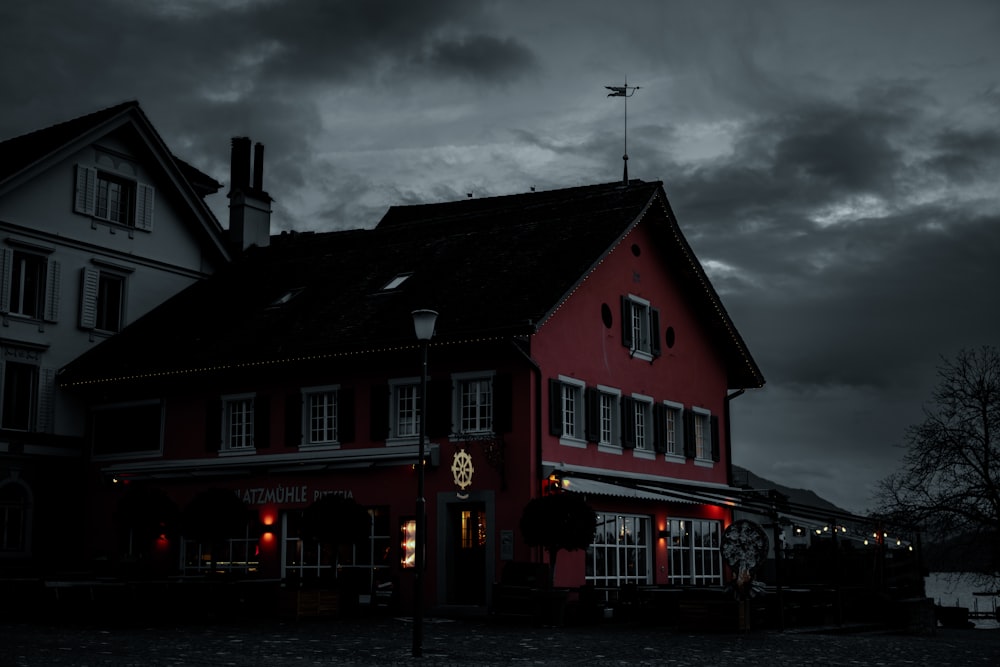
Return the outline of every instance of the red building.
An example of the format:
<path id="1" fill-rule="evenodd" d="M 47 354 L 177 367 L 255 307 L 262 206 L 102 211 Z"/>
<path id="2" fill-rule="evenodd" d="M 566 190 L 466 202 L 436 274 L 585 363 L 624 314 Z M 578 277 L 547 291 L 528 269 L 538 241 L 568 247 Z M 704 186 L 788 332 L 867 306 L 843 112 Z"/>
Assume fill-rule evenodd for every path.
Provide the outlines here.
<path id="1" fill-rule="evenodd" d="M 635 181 L 428 205 L 391 207 L 375 229 L 320 233 L 282 233 L 169 301 L 62 370 L 60 387 L 86 397 L 91 407 L 91 554 L 118 562 L 141 559 L 163 572 L 193 574 L 212 569 L 289 582 L 352 572 L 364 587 L 395 581 L 405 604 L 412 587 L 412 520 L 415 514 L 420 408 L 421 347 L 414 335 L 411 311 L 429 308 L 440 313 L 428 348 L 426 489 L 428 524 L 426 595 L 428 606 L 487 606 L 505 562 L 543 560 L 541 552 L 524 544 L 517 525 L 528 500 L 554 489 L 582 494 L 598 514 L 598 529 L 591 548 L 560 555 L 555 584 L 615 588 L 629 584 L 722 585 L 721 532 L 732 521 L 729 401 L 745 389 L 763 386 L 764 379 L 674 218 L 661 184 Z M 336 554 L 299 538 L 303 509 L 328 493 L 346 495 L 371 511 L 369 539 Z M 208 488 L 229 490 L 251 510 L 253 519 L 220 546 L 191 540 L 175 517 Z M 129 520 L 141 496 L 160 527 L 144 537 Z"/>

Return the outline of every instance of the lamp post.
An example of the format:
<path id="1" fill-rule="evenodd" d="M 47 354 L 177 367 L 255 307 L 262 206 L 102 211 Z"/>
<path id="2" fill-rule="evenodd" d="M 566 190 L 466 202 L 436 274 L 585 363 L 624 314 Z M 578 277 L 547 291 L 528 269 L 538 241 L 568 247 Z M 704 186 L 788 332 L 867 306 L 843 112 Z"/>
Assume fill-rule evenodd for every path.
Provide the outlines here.
<path id="1" fill-rule="evenodd" d="M 437 311 L 422 309 L 412 311 L 415 333 L 420 342 L 422 363 L 420 393 L 420 406 L 417 474 L 417 490 L 415 528 L 415 571 L 413 641 L 412 650 L 413 657 L 422 657 L 423 621 L 423 599 L 426 539 L 426 504 L 424 487 L 425 475 L 424 471 L 427 394 L 427 362 L 429 341 L 434 334 Z"/>

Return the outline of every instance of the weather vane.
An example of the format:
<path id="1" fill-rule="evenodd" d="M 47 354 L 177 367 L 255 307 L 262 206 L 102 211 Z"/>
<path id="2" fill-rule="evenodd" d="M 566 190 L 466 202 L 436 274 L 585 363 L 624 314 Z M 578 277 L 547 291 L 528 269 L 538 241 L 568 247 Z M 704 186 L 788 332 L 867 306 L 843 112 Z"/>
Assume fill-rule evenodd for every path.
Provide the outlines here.
<path id="1" fill-rule="evenodd" d="M 609 90 L 608 97 L 621 97 L 625 99 L 625 106 L 624 113 L 625 117 L 624 136 L 624 149 L 623 160 L 624 164 L 623 173 L 623 184 L 628 185 L 628 176 L 627 163 L 628 159 L 627 148 L 627 99 L 635 94 L 640 87 L 638 86 L 629 86 L 627 83 L 627 75 L 623 86 L 604 86 Z"/>

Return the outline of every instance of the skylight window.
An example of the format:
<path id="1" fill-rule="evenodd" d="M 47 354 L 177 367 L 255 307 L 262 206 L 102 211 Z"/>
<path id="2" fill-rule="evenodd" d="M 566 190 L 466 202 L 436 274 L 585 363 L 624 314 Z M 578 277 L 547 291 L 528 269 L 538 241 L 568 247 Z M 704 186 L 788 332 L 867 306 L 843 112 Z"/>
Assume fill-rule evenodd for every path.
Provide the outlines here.
<path id="1" fill-rule="evenodd" d="M 390 291 L 399 288 L 408 278 L 412 276 L 412 273 L 402 273 L 398 274 L 383 286 L 382 291 Z"/>
<path id="2" fill-rule="evenodd" d="M 279 308 L 285 305 L 301 293 L 305 289 L 300 287 L 286 291 L 279 297 L 270 303 L 268 307 L 271 308 Z"/>

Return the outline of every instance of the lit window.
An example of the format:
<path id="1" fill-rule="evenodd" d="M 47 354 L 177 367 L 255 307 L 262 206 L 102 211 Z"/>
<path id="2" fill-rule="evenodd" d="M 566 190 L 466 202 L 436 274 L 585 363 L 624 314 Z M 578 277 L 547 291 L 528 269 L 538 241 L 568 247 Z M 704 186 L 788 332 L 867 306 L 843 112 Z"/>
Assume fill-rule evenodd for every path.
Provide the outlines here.
<path id="1" fill-rule="evenodd" d="M 629 349 L 631 355 L 637 357 L 648 360 L 660 356 L 661 352 L 659 337 L 659 311 L 651 306 L 649 302 L 636 296 L 622 296 L 622 344 Z"/>
<path id="2" fill-rule="evenodd" d="M 589 584 L 615 587 L 627 584 L 647 584 L 652 582 L 650 531 L 651 521 L 649 516 L 597 513 L 597 526 L 592 544 L 586 549 L 585 581 Z"/>
<path id="3" fill-rule="evenodd" d="M 689 519 L 670 519 L 669 524 L 669 542 L 668 547 L 669 569 L 669 583 L 674 584 L 705 585 L 722 584 L 721 531 L 721 523 L 713 520 Z"/>

